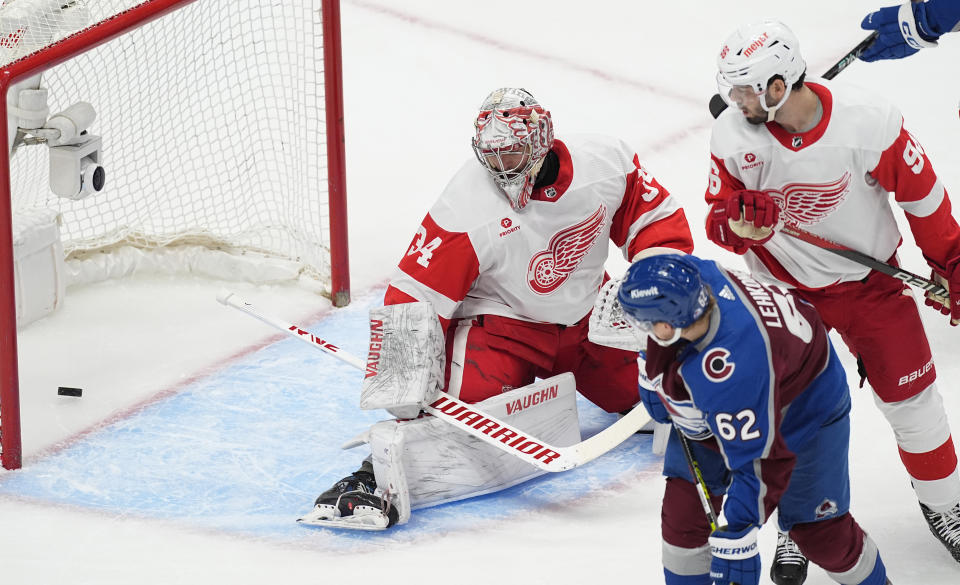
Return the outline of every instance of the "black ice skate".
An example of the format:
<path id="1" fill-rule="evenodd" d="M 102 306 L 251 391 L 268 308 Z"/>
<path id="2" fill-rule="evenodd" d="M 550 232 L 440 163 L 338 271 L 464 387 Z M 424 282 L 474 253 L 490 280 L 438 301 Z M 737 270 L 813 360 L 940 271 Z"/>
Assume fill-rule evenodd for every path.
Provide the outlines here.
<path id="1" fill-rule="evenodd" d="M 960 503 L 954 506 L 946 512 L 936 512 L 921 503 L 920 506 L 931 531 L 944 545 L 956 561 L 960 563 Z"/>
<path id="2" fill-rule="evenodd" d="M 809 562 L 792 539 L 786 534 L 778 532 L 777 544 L 775 555 L 770 571 L 770 578 L 777 585 L 801 585 L 805 582 Z"/>
<path id="3" fill-rule="evenodd" d="M 373 471 L 372 464 L 368 461 L 364 461 L 359 470 L 337 482 L 334 486 L 324 492 L 316 499 L 314 510 L 297 521 L 303 524 L 361 530 L 383 530 L 395 524 L 398 519 L 398 512 L 390 503 L 388 499 L 381 498 L 376 492 L 376 482 Z"/>

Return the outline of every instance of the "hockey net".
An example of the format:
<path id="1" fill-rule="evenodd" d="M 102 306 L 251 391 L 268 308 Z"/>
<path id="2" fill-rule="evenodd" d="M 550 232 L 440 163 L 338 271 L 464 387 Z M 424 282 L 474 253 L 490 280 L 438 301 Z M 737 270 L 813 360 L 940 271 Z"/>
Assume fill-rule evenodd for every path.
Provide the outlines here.
<path id="1" fill-rule="evenodd" d="M 0 190 L 6 187 L 8 173 L 10 210 L 0 210 L 0 228 L 8 234 L 0 246 L 0 282 L 4 295 L 13 290 L 9 242 L 10 222 L 35 210 L 52 210 L 59 215 L 60 236 L 73 283 L 130 273 L 135 267 L 121 265 L 160 252 L 165 265 L 184 259 L 197 265 L 221 265 L 221 275 L 241 273 L 250 281 L 249 266 L 264 266 L 265 281 L 283 274 L 314 283 L 339 306 L 349 302 L 343 173 L 339 49 L 339 10 L 337 0 L 230 0 L 6 0 L 0 8 L 0 61 L 7 106 L 15 105 L 18 84 L 39 82 L 47 90 L 50 116 L 80 101 L 91 103 L 97 115 L 89 131 L 102 137 L 101 163 L 107 173 L 103 190 L 77 201 L 52 194 L 46 146 L 18 145 L 7 166 L 0 160 Z M 15 316 L 12 304 L 0 308 L 0 336 L 15 345 L 0 347 L 4 356 L 14 356 L 0 370 L 0 433 L 3 467 L 20 467 L 20 452 L 16 373 Z M 240 271 L 228 261 L 194 262 L 198 250 L 242 261 Z M 8 145 L 13 145 L 18 126 L 8 109 Z"/>

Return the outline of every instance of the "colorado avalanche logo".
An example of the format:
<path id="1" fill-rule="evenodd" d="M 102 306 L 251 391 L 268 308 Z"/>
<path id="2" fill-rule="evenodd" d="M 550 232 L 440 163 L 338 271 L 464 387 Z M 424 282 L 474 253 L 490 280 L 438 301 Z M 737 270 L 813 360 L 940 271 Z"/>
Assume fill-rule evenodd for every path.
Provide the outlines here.
<path id="1" fill-rule="evenodd" d="M 829 499 L 825 499 L 816 509 L 816 517 L 818 520 L 830 516 L 832 516 L 838 513 L 838 507 L 837 503 Z"/>
<path id="2" fill-rule="evenodd" d="M 560 231 L 551 238 L 547 249 L 536 254 L 529 263 L 527 277 L 530 288 L 537 294 L 546 295 L 556 290 L 579 265 L 602 233 L 606 217 L 606 207 L 602 205 L 594 213 L 580 223 Z"/>
<path id="3" fill-rule="evenodd" d="M 716 383 L 722 382 L 730 378 L 735 369 L 735 363 L 728 360 L 731 354 L 729 350 L 721 347 L 716 347 L 705 353 L 702 362 L 702 370 L 707 379 Z"/>
<path id="4" fill-rule="evenodd" d="M 776 202 L 780 208 L 785 222 L 796 225 L 810 225 L 819 223 L 832 213 L 845 198 L 849 190 L 851 177 L 850 173 L 844 173 L 840 179 L 831 183 L 819 184 L 790 183 L 781 190 L 766 190 Z"/>

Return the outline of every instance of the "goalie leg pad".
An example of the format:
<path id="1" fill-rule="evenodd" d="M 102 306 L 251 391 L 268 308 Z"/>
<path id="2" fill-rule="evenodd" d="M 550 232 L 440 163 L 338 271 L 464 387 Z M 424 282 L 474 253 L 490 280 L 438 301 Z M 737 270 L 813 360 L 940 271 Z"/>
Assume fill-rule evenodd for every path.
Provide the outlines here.
<path id="1" fill-rule="evenodd" d="M 544 472 L 433 417 L 422 417 L 414 420 L 386 421 L 375 424 L 370 434 L 373 465 L 378 487 L 399 512 L 398 524 L 404 524 L 410 517 L 410 511 L 499 491 L 540 475 Z M 559 446 L 573 445 L 581 440 L 576 403 L 576 389 L 573 375 L 567 373 L 507 392 L 478 403 L 479 408 L 527 433 L 530 441 L 540 440 Z M 520 438 L 501 436 L 502 441 L 516 440 Z"/>
<path id="2" fill-rule="evenodd" d="M 436 313 L 431 304 L 424 302 L 416 302 L 381 307 L 370 310 L 370 340 L 365 377 L 362 387 L 360 407 L 369 410 L 383 408 L 399 418 L 411 418 L 417 416 L 422 406 L 435 400 L 443 387 L 445 363 L 445 342 L 442 328 Z"/>

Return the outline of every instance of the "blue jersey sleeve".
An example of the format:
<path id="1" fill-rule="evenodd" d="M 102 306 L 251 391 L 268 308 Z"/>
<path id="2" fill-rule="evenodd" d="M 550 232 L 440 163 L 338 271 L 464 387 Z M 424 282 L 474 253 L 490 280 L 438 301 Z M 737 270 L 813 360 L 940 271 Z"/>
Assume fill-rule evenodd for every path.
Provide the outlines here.
<path id="1" fill-rule="evenodd" d="M 926 14 L 928 23 L 933 31 L 940 35 L 960 29 L 960 3 L 956 0 L 928 0 L 926 3 Z"/>

